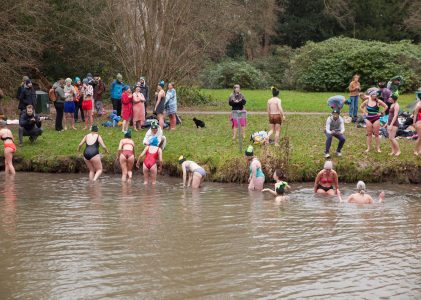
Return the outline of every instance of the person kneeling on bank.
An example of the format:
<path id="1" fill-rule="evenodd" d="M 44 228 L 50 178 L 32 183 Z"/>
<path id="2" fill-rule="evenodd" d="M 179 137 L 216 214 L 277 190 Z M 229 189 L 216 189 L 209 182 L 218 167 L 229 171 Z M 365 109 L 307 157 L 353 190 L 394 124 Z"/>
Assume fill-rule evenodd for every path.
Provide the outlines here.
<path id="1" fill-rule="evenodd" d="M 330 157 L 330 149 L 333 137 L 338 138 L 339 142 L 336 152 L 336 156 L 341 156 L 341 151 L 345 142 L 344 134 L 345 130 L 344 121 L 342 117 L 340 117 L 340 112 L 338 109 L 334 109 L 331 115 L 327 118 L 325 131 L 326 139 L 325 157 L 328 158 Z"/>
<path id="2" fill-rule="evenodd" d="M 29 136 L 30 143 L 32 143 L 41 135 L 43 131 L 41 127 L 41 121 L 46 118 L 35 115 L 34 109 L 32 105 L 28 105 L 25 110 L 21 114 L 19 120 L 19 145 L 22 146 L 23 142 L 23 136 Z"/>

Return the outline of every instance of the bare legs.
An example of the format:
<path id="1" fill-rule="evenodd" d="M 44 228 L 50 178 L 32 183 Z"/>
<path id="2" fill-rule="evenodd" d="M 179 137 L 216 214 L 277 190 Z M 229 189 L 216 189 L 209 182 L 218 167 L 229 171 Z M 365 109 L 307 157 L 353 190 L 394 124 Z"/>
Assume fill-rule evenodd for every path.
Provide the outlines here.
<path id="1" fill-rule="evenodd" d="M 394 126 L 389 126 L 388 129 L 389 139 L 391 143 L 392 152 L 389 154 L 392 155 L 399 156 L 401 153 L 399 145 L 396 139 L 396 132 L 397 134 L 398 127 Z"/>
<path id="2" fill-rule="evenodd" d="M 330 189 L 327 191 L 326 191 L 323 189 L 319 189 L 321 188 L 317 189 L 316 193 L 319 194 L 323 194 L 331 196 L 335 196 L 336 195 L 336 191 L 334 189 Z"/>
<path id="3" fill-rule="evenodd" d="M 83 113 L 84 111 L 85 121 L 85 125 L 84 130 L 85 130 L 92 127 L 93 121 L 92 110 L 84 110 Z M 89 122 L 89 126 L 88 128 L 88 124 Z"/>
<path id="4" fill-rule="evenodd" d="M 374 134 L 376 143 L 376 148 L 379 153 L 381 152 L 380 147 L 380 139 L 379 135 L 380 127 L 380 122 L 378 119 L 373 125 L 370 121 L 366 120 L 367 140 L 367 150 L 364 152 L 369 152 L 371 149 L 372 136 L 374 132 Z"/>
<path id="5" fill-rule="evenodd" d="M 237 137 L 237 135 L 238 127 L 233 127 L 233 138 L 231 139 L 235 140 Z M 245 126 L 241 126 L 241 130 L 242 138 L 245 139 L 246 128 Z"/>
<path id="6" fill-rule="evenodd" d="M 75 126 L 74 113 L 65 113 L 64 124 L 64 130 L 67 130 L 67 120 L 70 119 L 70 121 L 72 129 L 76 129 Z"/>
<path id="7" fill-rule="evenodd" d="M 192 188 L 200 188 L 201 184 L 203 183 L 205 178 L 203 176 L 196 172 L 193 173 Z"/>
<path id="8" fill-rule="evenodd" d="M 127 132 L 129 127 L 130 121 L 128 120 L 123 120 L 122 128 L 122 132 Z"/>
<path id="9" fill-rule="evenodd" d="M 149 182 L 149 180 L 151 180 L 153 185 L 157 184 L 156 183 L 157 173 L 157 165 L 155 164 L 150 168 L 152 169 L 148 169 L 144 164 L 143 167 L 144 183 L 146 186 Z"/>
<path id="10" fill-rule="evenodd" d="M 102 165 L 100 156 L 99 154 L 95 156 L 90 160 L 86 160 L 85 158 L 85 162 L 89 170 L 89 180 L 92 181 L 96 181 L 102 173 Z"/>
<path id="11" fill-rule="evenodd" d="M 418 135 L 418 140 L 417 138 L 414 151 L 414 155 L 419 156 L 417 155 L 421 155 L 421 121 L 417 121 L 415 124 L 416 131 Z"/>
<path id="12" fill-rule="evenodd" d="M 164 129 L 164 114 L 158 113 L 157 116 L 157 120 L 158 118 L 159 126 L 162 128 L 160 129 Z"/>
<path id="13" fill-rule="evenodd" d="M 269 132 L 268 131 L 268 136 L 267 138 L 269 143 L 269 139 L 271 135 L 275 132 L 275 146 L 279 146 L 279 140 L 280 136 L 281 126 L 280 124 L 269 124 L 270 128 L 271 128 Z"/>
<path id="14" fill-rule="evenodd" d="M 134 155 L 130 156 L 127 160 L 126 157 L 122 154 L 121 153 L 119 159 L 122 172 L 122 181 L 126 181 L 126 180 L 130 181 L 132 178 L 132 171 L 134 163 L 134 159 L 135 159 Z"/>
<path id="15" fill-rule="evenodd" d="M 5 162 L 5 173 L 8 174 L 14 175 L 15 174 L 15 170 L 13 164 L 13 156 L 14 150 L 9 148 L 5 148 L 4 150 Z"/>

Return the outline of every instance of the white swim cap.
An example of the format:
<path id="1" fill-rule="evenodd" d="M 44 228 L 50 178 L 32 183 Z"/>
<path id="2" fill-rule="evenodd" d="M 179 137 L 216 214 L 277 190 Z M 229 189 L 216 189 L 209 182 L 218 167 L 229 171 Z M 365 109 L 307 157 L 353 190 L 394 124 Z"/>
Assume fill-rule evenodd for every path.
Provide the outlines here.
<path id="1" fill-rule="evenodd" d="M 364 191 L 366 190 L 366 186 L 364 182 L 362 181 L 358 181 L 357 186 L 357 190 L 360 191 Z"/>
<path id="2" fill-rule="evenodd" d="M 324 165 L 324 169 L 328 170 L 332 170 L 333 168 L 333 164 L 331 160 L 329 160 L 325 162 Z"/>

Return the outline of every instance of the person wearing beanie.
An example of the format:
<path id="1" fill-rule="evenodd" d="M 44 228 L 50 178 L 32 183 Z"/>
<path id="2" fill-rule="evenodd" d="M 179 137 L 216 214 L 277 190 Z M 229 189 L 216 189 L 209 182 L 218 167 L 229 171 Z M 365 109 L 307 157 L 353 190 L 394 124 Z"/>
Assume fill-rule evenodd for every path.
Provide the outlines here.
<path id="1" fill-rule="evenodd" d="M 85 119 L 85 125 L 84 130 L 86 130 L 91 127 L 92 127 L 93 123 L 93 116 L 92 112 L 93 106 L 93 86 L 89 84 L 89 80 L 86 78 L 81 82 L 83 82 L 82 87 L 82 93 L 83 97 L 82 104 L 82 108 Z"/>
<path id="2" fill-rule="evenodd" d="M 113 110 L 116 110 L 118 116 L 121 116 L 121 112 L 122 106 L 121 99 L 123 91 L 123 87 L 125 86 L 122 75 L 118 73 L 115 80 L 111 83 L 110 88 L 110 93 L 111 101 L 113 106 Z"/>
<path id="3" fill-rule="evenodd" d="M 230 96 L 228 100 L 229 105 L 231 106 L 233 112 L 234 111 L 241 112 L 240 124 L 238 124 L 238 121 L 236 117 L 235 119 L 232 113 L 230 117 L 231 122 L 233 135 L 232 139 L 235 140 L 237 135 L 238 128 L 240 125 L 243 138 L 244 140 L 245 138 L 245 134 L 247 119 L 246 111 L 244 108 L 246 101 L 245 97 L 243 95 L 240 90 L 240 86 L 239 84 L 235 84 L 233 88 L 233 92 Z"/>
<path id="4" fill-rule="evenodd" d="M 145 98 L 142 92 L 141 91 L 141 87 L 139 82 L 135 87 L 135 89 L 133 93 L 133 126 L 135 131 L 136 131 L 140 130 L 145 121 Z"/>
<path id="5" fill-rule="evenodd" d="M 332 161 L 328 160 L 324 164 L 324 168 L 320 171 L 316 177 L 314 184 L 314 193 L 328 195 L 332 196 L 336 195 L 340 196 L 338 177 L 337 173 L 333 170 L 333 166 Z"/>
<path id="6" fill-rule="evenodd" d="M 120 140 L 119 144 L 118 149 L 117 159 L 119 160 L 122 172 L 122 181 L 131 181 L 132 177 L 132 172 L 134 164 L 135 158 L 135 145 L 132 139 L 131 130 L 129 130 L 124 134 L 124 138 Z"/>
<path id="7" fill-rule="evenodd" d="M 336 152 L 336 156 L 342 156 L 341 151 L 344 145 L 345 141 L 344 132 L 345 132 L 344 119 L 340 116 L 340 112 L 338 109 L 334 109 L 331 114 L 326 120 L 325 133 L 326 136 L 325 157 L 328 158 L 330 157 L 330 149 L 333 137 L 338 138 L 339 142 Z"/>
<path id="8" fill-rule="evenodd" d="M 157 87 L 157 91 L 155 94 L 155 102 L 154 113 L 155 115 L 156 113 L 160 128 L 164 130 L 164 114 L 165 106 L 166 94 L 164 90 L 165 82 L 161 79 Z"/>
<path id="9" fill-rule="evenodd" d="M 64 104 L 66 99 L 65 90 L 64 92 L 65 84 L 65 80 L 61 78 L 55 85 L 56 102 L 55 100 L 54 105 L 56 111 L 55 128 L 56 131 L 62 131 L 63 129 L 63 122 L 64 108 Z"/>
<path id="10" fill-rule="evenodd" d="M 149 141 L 151 137 L 156 136 L 158 140 L 159 144 L 159 147 L 163 150 L 165 149 L 166 145 L 166 138 L 163 134 L 163 131 L 156 120 L 154 120 L 151 124 L 151 126 L 146 133 L 144 139 L 143 138 L 143 143 L 145 146 L 149 145 Z"/>
<path id="11" fill-rule="evenodd" d="M 357 188 L 357 193 L 352 194 L 348 197 L 347 201 L 348 203 L 361 204 L 374 204 L 375 202 L 371 196 L 367 194 L 366 193 L 366 186 L 364 182 L 362 181 L 358 181 L 356 188 Z M 380 192 L 378 202 L 381 203 L 384 201 L 385 196 L 384 192 Z"/>
<path id="12" fill-rule="evenodd" d="M 178 161 L 181 166 L 183 175 L 183 187 L 190 187 L 190 186 L 195 189 L 200 188 L 204 181 L 206 176 L 206 172 L 203 167 L 202 167 L 195 162 L 190 160 L 186 160 L 186 158 L 182 155 L 181 154 Z"/>
<path id="13" fill-rule="evenodd" d="M 281 101 L 279 97 L 279 90 L 275 87 L 271 87 L 273 97 L 268 100 L 267 105 L 267 109 L 269 121 L 270 130 L 266 139 L 268 142 L 272 134 L 275 133 L 275 146 L 279 146 L 279 140 L 282 122 L 285 118 L 285 115 L 281 105 Z"/>
<path id="14" fill-rule="evenodd" d="M 22 112 L 22 109 L 19 108 L 20 106 L 21 108 L 20 97 L 25 88 L 25 83 L 28 79 L 29 81 L 29 77 L 25 75 L 26 76 L 23 76 L 21 83 L 17 89 L 16 95 L 16 99 L 20 102 L 19 103 L 18 107 L 19 112 Z"/>
<path id="15" fill-rule="evenodd" d="M 81 118 L 82 122 L 86 122 L 85 121 L 84 115 L 82 107 L 83 98 L 82 89 L 83 89 L 81 80 L 79 77 L 75 77 L 74 82 L 74 87 L 76 92 L 75 103 L 75 111 L 74 116 L 75 122 L 78 122 L 79 112 L 80 111 Z"/>
<path id="16" fill-rule="evenodd" d="M 21 89 L 20 88 L 20 93 L 18 99 L 19 99 L 19 103 L 18 108 L 20 112 L 24 111 L 28 105 L 33 105 L 31 106 L 36 107 L 36 92 L 34 88 L 33 87 L 32 82 L 28 77 L 23 83 L 23 85 Z"/>
<path id="17" fill-rule="evenodd" d="M 257 157 L 254 156 L 254 150 L 253 146 L 249 145 L 245 152 L 245 157 L 247 161 L 249 164 L 249 178 L 248 180 L 249 184 L 248 189 L 252 191 L 262 191 L 265 180 L 265 176 L 263 172 L 261 163 L 260 162 Z"/>
<path id="18" fill-rule="evenodd" d="M 176 115 L 177 111 L 177 95 L 176 91 L 174 87 L 174 83 L 172 82 L 171 81 L 168 85 L 168 89 L 166 93 L 166 97 L 164 106 L 170 121 L 170 130 L 174 130 L 176 129 L 177 117 Z"/>
<path id="19" fill-rule="evenodd" d="M 103 94 L 106 90 L 105 84 L 102 81 L 100 76 L 96 74 L 93 79 L 92 83 L 94 91 L 94 97 L 93 95 L 96 112 L 99 117 L 101 117 L 104 111 L 103 106 L 103 97 L 102 99 Z"/>
<path id="20" fill-rule="evenodd" d="M 366 125 L 367 137 L 367 150 L 364 152 L 369 152 L 371 149 L 372 136 L 374 133 L 376 144 L 377 152 L 381 153 L 380 144 L 380 138 L 379 134 L 380 130 L 380 117 L 381 115 L 380 110 L 380 106 L 387 110 L 387 105 L 382 101 L 378 97 L 378 88 L 371 88 L 366 91 L 367 96 L 364 97 L 365 101 L 361 104 L 360 108 L 363 112 L 365 116 L 366 120 L 365 121 Z"/>
<path id="21" fill-rule="evenodd" d="M 130 86 L 126 85 L 123 89 L 123 92 L 121 100 L 122 106 L 122 111 L 121 116 L 123 120 L 122 131 L 125 132 L 127 131 L 133 114 L 133 97 L 132 92 Z"/>
<path id="22" fill-rule="evenodd" d="M 102 167 L 101 157 L 99 151 L 99 145 L 104 149 L 107 154 L 108 150 L 104 143 L 102 138 L 98 133 L 98 129 L 97 125 L 92 125 L 90 131 L 92 131 L 83 138 L 78 146 L 77 151 L 80 152 L 81 146 L 86 145 L 85 149 L 83 153 L 84 160 L 88 168 L 89 172 L 89 181 L 96 181 L 102 173 L 103 168 Z"/>

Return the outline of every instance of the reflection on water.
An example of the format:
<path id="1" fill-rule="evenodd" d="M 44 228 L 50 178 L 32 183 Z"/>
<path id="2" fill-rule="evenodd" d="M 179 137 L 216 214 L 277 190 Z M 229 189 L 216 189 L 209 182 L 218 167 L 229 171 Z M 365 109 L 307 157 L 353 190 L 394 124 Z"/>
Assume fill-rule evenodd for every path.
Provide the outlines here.
<path id="1" fill-rule="evenodd" d="M 277 205 L 270 196 L 247 191 L 246 186 L 209 184 L 199 191 L 183 190 L 178 179 L 166 178 L 155 186 L 144 186 L 140 179 L 130 183 L 121 183 L 119 177 L 105 177 L 95 184 L 89 183 L 84 175 L 17 174 L 15 178 L 0 178 L 0 299 L 77 299 L 130 298 L 265 298 L 269 299 L 313 297 L 318 298 L 368 298 L 391 297 L 413 299 L 421 297 L 421 190 L 419 186 L 391 186 L 386 192 L 386 203 L 360 206 L 338 203 L 336 198 L 314 198 L 310 185 L 297 185 L 288 202 Z M 348 194 L 352 191 L 345 186 L 343 193 Z"/>

